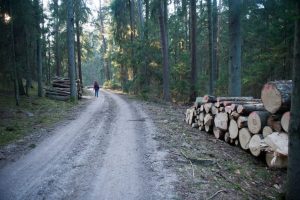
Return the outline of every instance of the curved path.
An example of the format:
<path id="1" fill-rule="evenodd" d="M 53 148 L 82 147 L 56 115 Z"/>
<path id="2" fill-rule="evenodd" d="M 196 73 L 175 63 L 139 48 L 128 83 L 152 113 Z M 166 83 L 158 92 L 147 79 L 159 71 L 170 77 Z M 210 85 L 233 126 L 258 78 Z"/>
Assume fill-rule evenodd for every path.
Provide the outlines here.
<path id="1" fill-rule="evenodd" d="M 172 183 L 177 177 L 162 165 L 166 153 L 157 150 L 157 145 L 153 138 L 156 133 L 152 122 L 137 104 L 116 94 L 101 90 L 99 98 L 95 98 L 78 117 L 66 125 L 56 127 L 52 135 L 39 144 L 30 152 L 16 161 L 5 165 L 0 171 L 0 199 L 8 200 L 13 199 L 88 199 L 112 200 L 125 199 L 171 199 L 175 197 Z"/>

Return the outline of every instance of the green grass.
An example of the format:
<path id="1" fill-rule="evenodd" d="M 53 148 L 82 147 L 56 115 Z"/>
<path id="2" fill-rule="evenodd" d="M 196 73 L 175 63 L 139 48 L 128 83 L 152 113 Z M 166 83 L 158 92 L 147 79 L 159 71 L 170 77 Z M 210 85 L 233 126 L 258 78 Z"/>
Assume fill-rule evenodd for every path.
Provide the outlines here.
<path id="1" fill-rule="evenodd" d="M 21 138 L 27 134 L 42 128 L 48 127 L 64 118 L 69 110 L 73 108 L 76 104 L 71 102 L 67 102 L 52 100 L 45 97 L 40 98 L 36 96 L 37 92 L 32 89 L 30 97 L 22 96 L 20 98 L 20 105 L 16 106 L 13 94 L 0 94 L 0 145 L 4 145 Z"/>

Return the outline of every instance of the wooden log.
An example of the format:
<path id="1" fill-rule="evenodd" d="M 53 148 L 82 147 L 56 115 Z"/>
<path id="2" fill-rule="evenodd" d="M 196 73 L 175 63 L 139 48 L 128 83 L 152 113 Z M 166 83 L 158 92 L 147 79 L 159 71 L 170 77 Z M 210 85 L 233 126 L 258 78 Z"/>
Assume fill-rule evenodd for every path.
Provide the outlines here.
<path id="1" fill-rule="evenodd" d="M 215 138 L 219 139 L 223 139 L 225 134 L 225 132 L 218 128 L 214 126 L 213 129 L 213 131 Z"/>
<path id="2" fill-rule="evenodd" d="M 265 111 L 265 109 L 263 105 L 264 104 L 242 104 L 244 105 L 239 105 L 237 108 L 237 112 L 240 114 L 248 114 L 254 111 Z"/>
<path id="3" fill-rule="evenodd" d="M 279 153 L 286 156 L 288 155 L 288 136 L 287 134 L 282 132 L 282 133 L 275 132 L 271 134 L 267 136 L 266 136 L 264 140 L 267 145 L 269 146 L 269 150 L 274 152 Z"/>
<path id="4" fill-rule="evenodd" d="M 207 95 L 204 96 L 202 101 L 204 102 L 202 103 L 215 103 L 217 100 L 215 96 Z"/>
<path id="5" fill-rule="evenodd" d="M 204 126 L 203 122 L 200 122 L 199 125 L 199 130 L 202 131 L 203 131 L 205 127 Z"/>
<path id="6" fill-rule="evenodd" d="M 212 103 L 205 103 L 204 105 L 204 109 L 206 113 L 209 113 L 212 106 Z"/>
<path id="7" fill-rule="evenodd" d="M 199 116 L 199 120 L 203 122 L 204 121 L 204 117 L 206 115 L 202 112 L 200 112 Z"/>
<path id="8" fill-rule="evenodd" d="M 281 115 L 270 115 L 267 120 L 267 125 L 271 127 L 275 132 L 281 132 L 282 129 L 280 119 L 281 119 Z"/>
<path id="9" fill-rule="evenodd" d="M 239 131 L 236 121 L 232 119 L 231 121 L 230 119 L 229 128 L 229 134 L 231 139 L 236 139 L 238 136 Z"/>
<path id="10" fill-rule="evenodd" d="M 203 103 L 200 107 L 200 112 L 203 112 L 204 111 L 204 107 Z"/>
<path id="11" fill-rule="evenodd" d="M 214 120 L 214 122 L 215 126 L 223 131 L 227 131 L 228 127 L 228 114 L 226 113 L 221 112 L 221 113 L 216 114 Z"/>
<path id="12" fill-rule="evenodd" d="M 211 126 L 213 121 L 213 118 L 211 114 L 209 113 L 207 113 L 204 118 L 204 125 Z"/>
<path id="13" fill-rule="evenodd" d="M 249 145 L 249 149 L 251 153 L 253 156 L 258 157 L 261 153 L 263 150 L 261 144 L 263 141 L 263 136 L 260 134 L 255 134 L 257 135 L 253 135 L 250 140 Z"/>
<path id="14" fill-rule="evenodd" d="M 224 140 L 226 143 L 230 143 L 230 139 L 229 132 L 226 132 L 224 135 Z"/>
<path id="15" fill-rule="evenodd" d="M 269 126 L 265 126 L 262 131 L 263 136 L 264 138 L 268 135 L 272 134 L 273 132 L 272 128 Z"/>
<path id="16" fill-rule="evenodd" d="M 239 135 L 238 133 L 239 138 L 239 142 L 242 149 L 246 150 L 249 149 L 249 143 L 251 139 L 252 136 L 248 129 L 249 128 L 243 128 L 239 130 Z"/>
<path id="17" fill-rule="evenodd" d="M 273 168 L 287 168 L 288 164 L 288 157 L 286 156 L 282 156 L 284 155 L 277 154 L 273 152 L 266 152 L 265 159 L 268 167 Z"/>
<path id="18" fill-rule="evenodd" d="M 211 112 L 214 116 L 215 115 L 219 112 L 218 108 L 213 105 L 211 108 Z"/>
<path id="19" fill-rule="evenodd" d="M 53 87 L 66 88 L 70 88 L 70 86 L 71 85 L 67 84 L 53 83 L 52 85 Z"/>
<path id="20" fill-rule="evenodd" d="M 218 97 L 217 100 L 218 102 L 225 101 L 249 101 L 253 100 L 253 97 Z"/>
<path id="21" fill-rule="evenodd" d="M 232 111 L 231 106 L 225 106 L 225 112 L 229 114 L 231 114 Z"/>
<path id="22" fill-rule="evenodd" d="M 261 98 L 263 102 L 265 109 L 273 114 L 277 112 L 284 112 L 289 110 L 290 108 L 291 99 L 292 85 L 292 81 L 290 80 L 283 80 L 281 81 L 274 81 L 266 83 L 263 88 L 261 92 Z"/>
<path id="23" fill-rule="evenodd" d="M 196 99 L 194 103 L 194 105 L 197 109 L 198 108 L 202 105 L 203 101 L 203 97 L 196 97 Z"/>
<path id="24" fill-rule="evenodd" d="M 192 128 L 199 128 L 199 127 L 198 123 L 192 123 Z"/>
<path id="25" fill-rule="evenodd" d="M 290 112 L 288 111 L 289 112 L 285 112 L 282 116 L 281 121 L 281 125 L 284 131 L 288 133 L 289 129 L 290 116 Z"/>
<path id="26" fill-rule="evenodd" d="M 251 112 L 248 118 L 248 127 L 250 132 L 254 134 L 256 134 L 260 133 L 263 127 L 267 125 L 267 120 L 269 116 L 269 113 L 265 111 L 255 111 Z"/>
<path id="27" fill-rule="evenodd" d="M 211 132 L 212 128 L 211 130 L 211 125 L 204 125 L 205 130 L 207 133 Z"/>
<path id="28" fill-rule="evenodd" d="M 235 111 L 234 111 L 230 114 L 233 118 L 233 119 L 237 120 L 239 117 L 240 116 L 239 113 L 238 113 Z"/>
<path id="29" fill-rule="evenodd" d="M 244 116 L 239 116 L 237 120 L 237 124 L 238 128 L 243 128 L 248 127 L 248 123 L 247 125 L 248 121 L 248 117 Z"/>

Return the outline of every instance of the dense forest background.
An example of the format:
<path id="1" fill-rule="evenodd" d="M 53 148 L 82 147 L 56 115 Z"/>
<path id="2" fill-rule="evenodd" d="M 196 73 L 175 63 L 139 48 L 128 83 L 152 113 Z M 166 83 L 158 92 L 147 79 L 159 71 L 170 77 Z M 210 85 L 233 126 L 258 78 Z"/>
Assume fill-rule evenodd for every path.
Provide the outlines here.
<path id="1" fill-rule="evenodd" d="M 234 39 L 240 43 L 240 69 L 241 95 L 259 97 L 261 89 L 264 83 L 270 80 L 292 79 L 293 40 L 295 12 L 294 4 L 288 1 L 280 0 L 245 0 L 241 1 L 221 0 L 171 0 L 167 1 L 153 0 L 99 0 L 100 8 L 90 7 L 91 2 L 84 0 L 73 0 L 75 52 L 75 76 L 82 81 L 84 85 L 91 85 L 95 79 L 108 88 L 121 89 L 126 92 L 140 95 L 144 98 L 161 98 L 178 102 L 186 102 L 204 94 L 220 95 L 224 96 L 231 95 L 230 88 L 232 84 L 236 85 L 232 79 L 236 78 L 230 67 L 232 57 L 231 50 Z M 39 96 L 43 95 L 43 87 L 49 85 L 53 77 L 58 76 L 69 77 L 68 61 L 67 30 L 67 1 L 53 0 L 46 1 L 36 0 L 5 0 L 0 2 L 0 89 L 5 92 L 13 92 L 16 87 L 21 95 L 29 95 L 31 87 L 40 87 Z M 231 38 L 232 30 L 236 30 L 237 38 Z M 234 21 L 240 26 L 231 26 Z"/>

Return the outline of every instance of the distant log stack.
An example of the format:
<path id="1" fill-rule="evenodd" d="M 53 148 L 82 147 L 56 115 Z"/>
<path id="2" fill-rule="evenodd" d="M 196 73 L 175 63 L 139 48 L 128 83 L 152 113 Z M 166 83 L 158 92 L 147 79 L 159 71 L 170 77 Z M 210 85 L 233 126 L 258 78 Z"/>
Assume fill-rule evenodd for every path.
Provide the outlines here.
<path id="1" fill-rule="evenodd" d="M 47 97 L 52 99 L 65 101 L 70 99 L 70 80 L 67 78 L 56 77 L 52 80 L 51 85 L 51 86 L 47 88 L 45 88 L 46 94 L 45 94 Z M 80 80 L 76 80 L 77 95 L 79 100 L 82 96 L 83 92 L 83 87 L 80 82 Z"/>
<path id="2" fill-rule="evenodd" d="M 187 109 L 186 116 L 186 122 L 201 131 L 204 130 L 209 133 L 213 133 L 214 137 L 218 139 L 223 140 L 229 144 L 239 146 L 243 149 L 248 151 L 254 156 L 265 156 L 266 162 L 269 167 L 283 168 L 286 167 L 287 159 L 288 139 L 287 135 L 290 118 L 290 104 L 292 85 L 292 81 L 274 81 L 265 84 L 261 93 L 261 99 L 255 99 L 252 97 L 218 97 L 207 95 L 203 97 L 199 97 L 193 107 Z"/>

